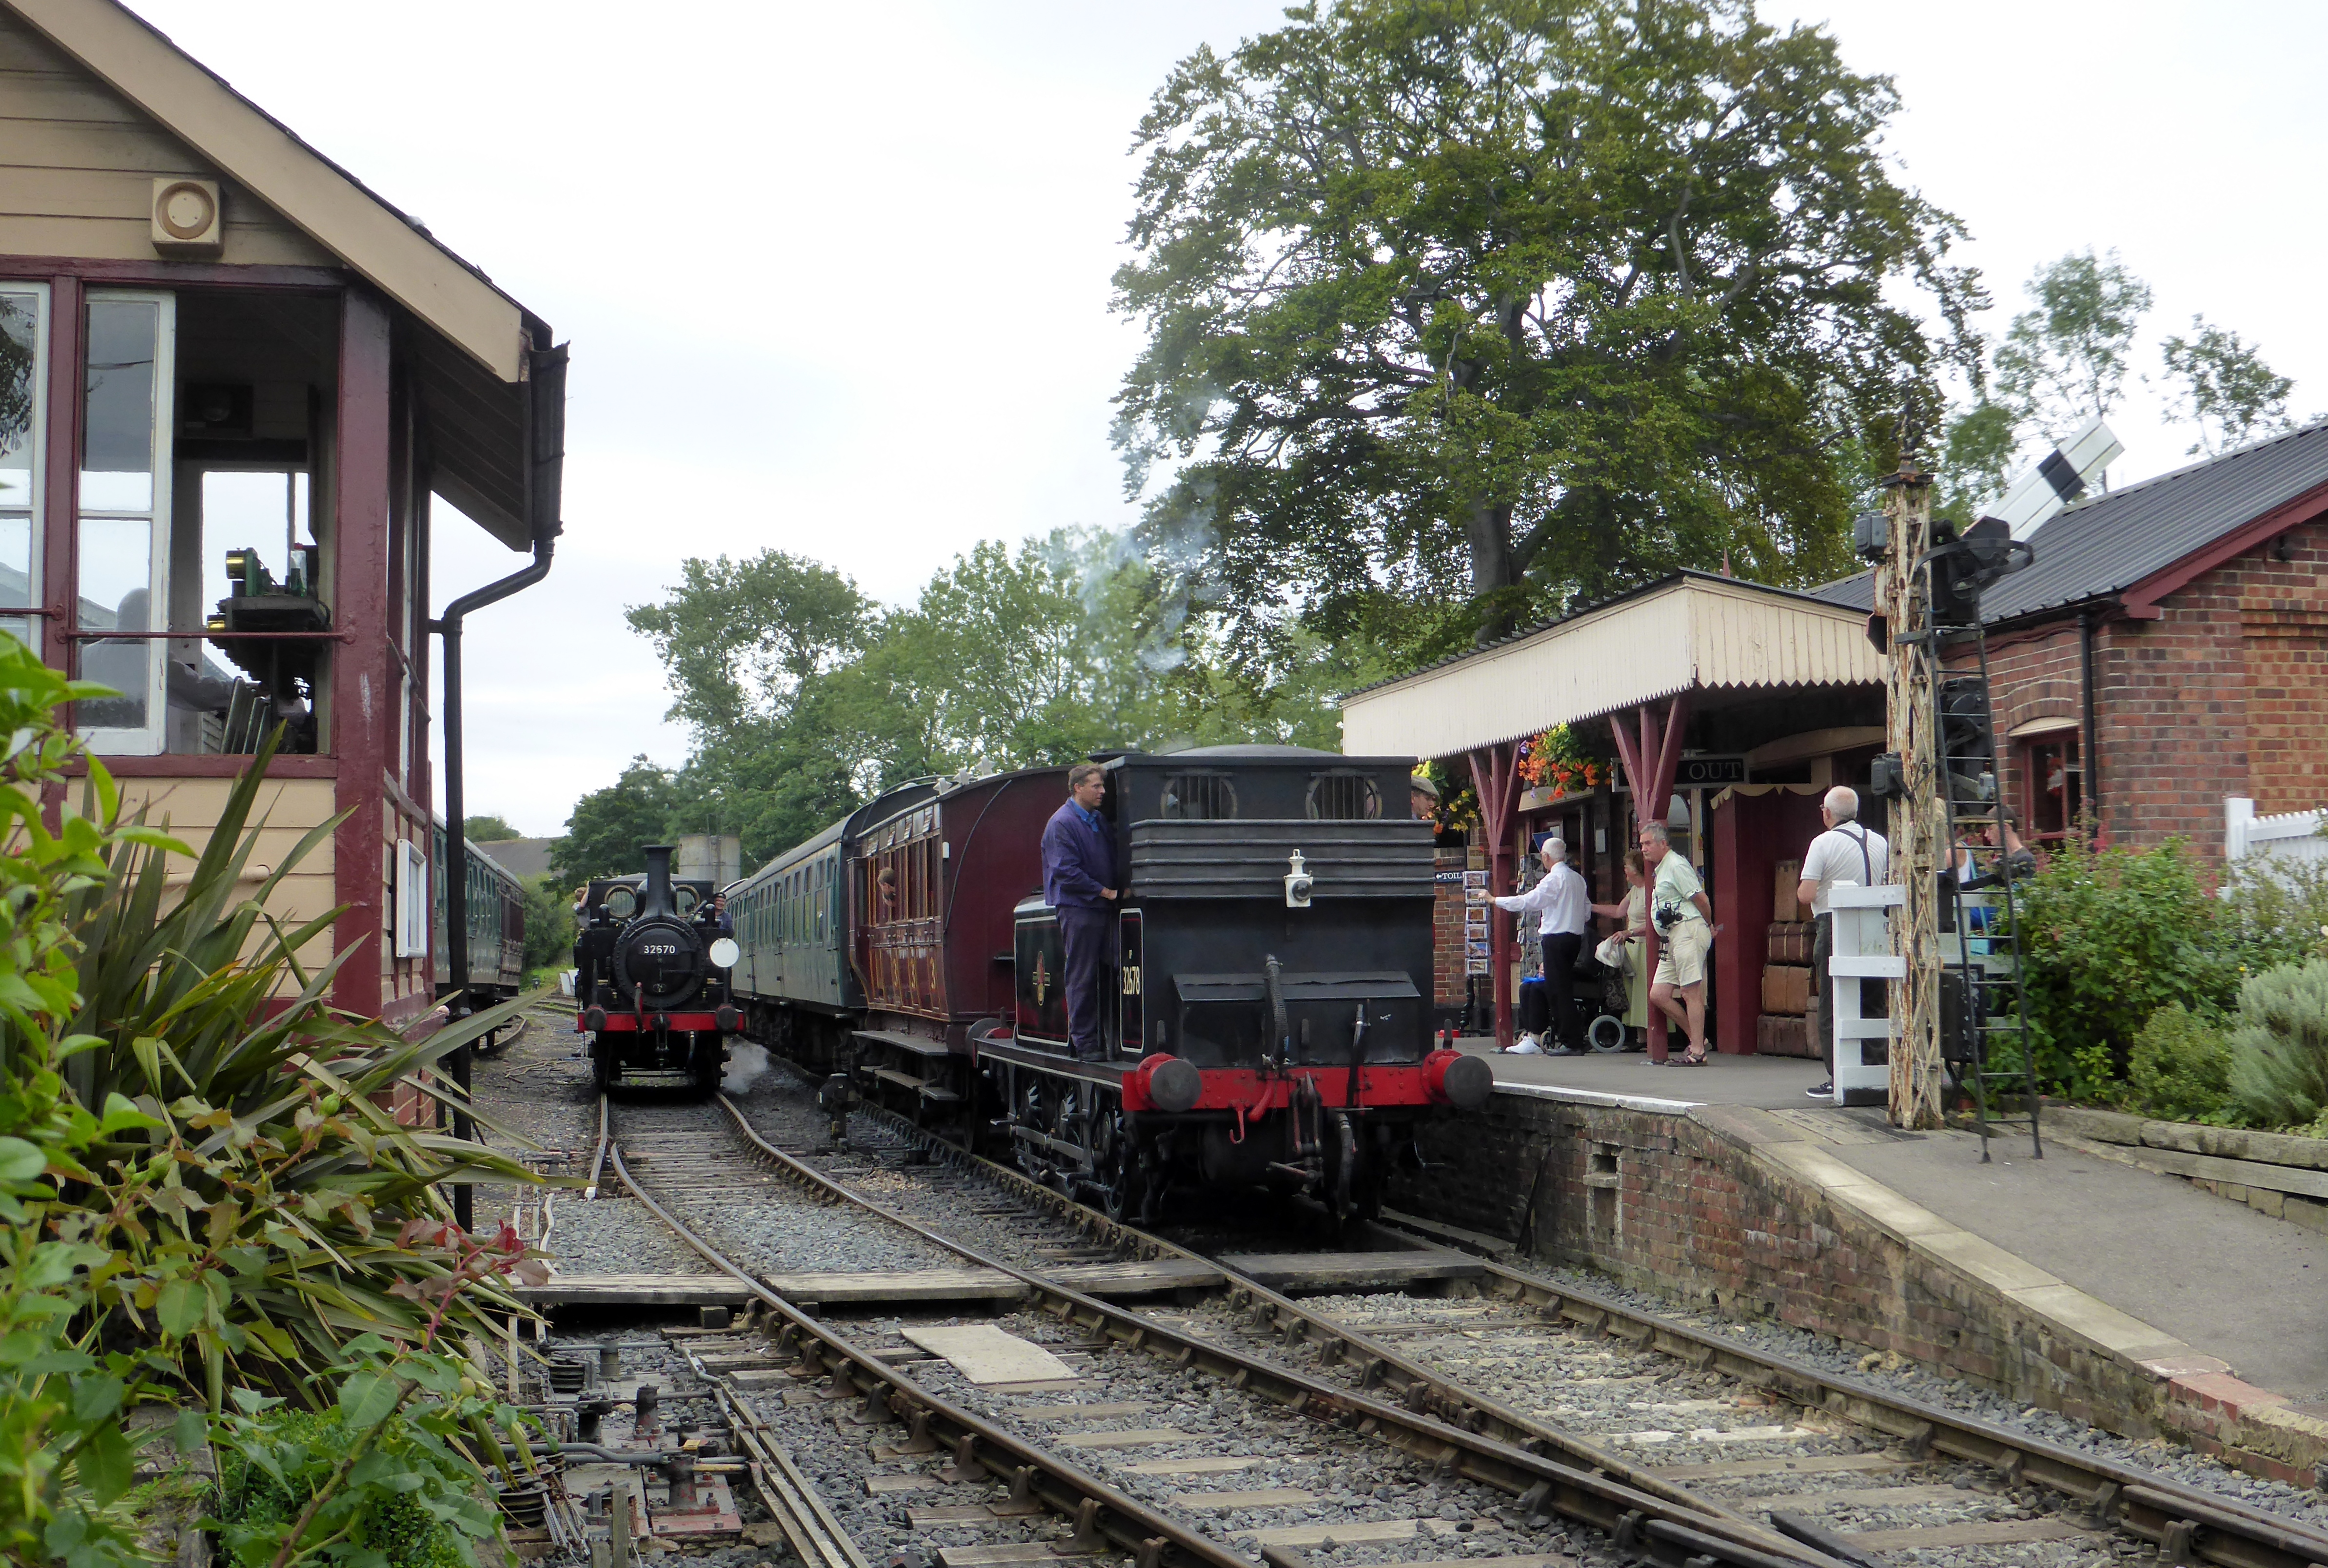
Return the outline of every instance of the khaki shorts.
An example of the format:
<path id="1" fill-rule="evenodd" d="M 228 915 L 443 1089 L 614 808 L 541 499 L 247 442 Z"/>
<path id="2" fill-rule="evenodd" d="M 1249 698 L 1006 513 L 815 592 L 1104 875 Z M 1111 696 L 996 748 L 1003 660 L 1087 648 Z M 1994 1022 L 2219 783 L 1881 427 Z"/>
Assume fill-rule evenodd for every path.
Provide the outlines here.
<path id="1" fill-rule="evenodd" d="M 1656 982 L 1683 988 L 1701 983 L 1704 977 L 1705 961 L 1712 941 L 1712 929 L 1703 918 L 1693 917 L 1681 922 L 1663 936 L 1660 957 L 1654 978 Z"/>

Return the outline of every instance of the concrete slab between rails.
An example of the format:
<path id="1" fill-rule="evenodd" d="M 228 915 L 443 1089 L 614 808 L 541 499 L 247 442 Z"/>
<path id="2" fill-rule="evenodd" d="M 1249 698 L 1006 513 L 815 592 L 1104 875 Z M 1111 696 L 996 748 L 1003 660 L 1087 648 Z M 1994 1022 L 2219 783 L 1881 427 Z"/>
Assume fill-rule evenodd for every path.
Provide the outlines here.
<path id="1" fill-rule="evenodd" d="M 1978 1139 L 1962 1132 L 1908 1133 L 1888 1126 L 1881 1111 L 1803 1105 L 1801 1062 L 1729 1058 L 1676 1074 L 1643 1072 L 1639 1057 L 1497 1057 L 1497 1092 L 1477 1117 L 1425 1136 L 1426 1170 L 1388 1195 L 1396 1208 L 1441 1224 L 1512 1239 L 1519 1252 L 1575 1263 L 1732 1314 L 1772 1318 L 1926 1366 L 2137 1437 L 2171 1433 L 2255 1473 L 2314 1486 L 2328 1456 L 2328 1238 L 2225 1201 L 2178 1178 L 2086 1157 L 2074 1143 L 2029 1161 L 2025 1145 L 1994 1140 L 1985 1166 Z M 1638 1093 L 1641 1077 L 1707 1094 L 1702 1103 Z"/>

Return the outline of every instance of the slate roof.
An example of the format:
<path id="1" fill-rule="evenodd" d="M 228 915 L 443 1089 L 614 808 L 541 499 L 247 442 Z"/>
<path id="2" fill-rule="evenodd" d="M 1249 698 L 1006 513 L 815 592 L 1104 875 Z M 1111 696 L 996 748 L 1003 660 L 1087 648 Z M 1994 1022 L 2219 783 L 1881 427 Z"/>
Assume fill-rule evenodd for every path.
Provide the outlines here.
<path id="1" fill-rule="evenodd" d="M 2036 559 L 2029 568 L 1999 580 L 1983 596 L 1984 620 L 1993 624 L 2116 595 L 2305 493 L 2328 483 L 2328 422 L 2322 422 L 2073 504 L 2041 527 L 2031 539 Z M 1862 609 L 1872 608 L 1872 573 L 1862 573 L 1811 589 L 1812 596 L 1830 603 Z"/>

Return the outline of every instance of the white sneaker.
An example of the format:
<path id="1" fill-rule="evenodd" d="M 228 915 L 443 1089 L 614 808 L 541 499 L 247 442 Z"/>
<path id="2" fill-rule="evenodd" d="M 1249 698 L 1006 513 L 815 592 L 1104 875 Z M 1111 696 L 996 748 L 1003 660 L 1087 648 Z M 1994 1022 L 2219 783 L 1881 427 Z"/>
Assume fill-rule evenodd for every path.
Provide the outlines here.
<path id="1" fill-rule="evenodd" d="M 1508 1054 L 1533 1055 L 1542 1055 L 1543 1051 L 1539 1038 L 1534 1035 L 1523 1034 L 1508 1050 Z"/>

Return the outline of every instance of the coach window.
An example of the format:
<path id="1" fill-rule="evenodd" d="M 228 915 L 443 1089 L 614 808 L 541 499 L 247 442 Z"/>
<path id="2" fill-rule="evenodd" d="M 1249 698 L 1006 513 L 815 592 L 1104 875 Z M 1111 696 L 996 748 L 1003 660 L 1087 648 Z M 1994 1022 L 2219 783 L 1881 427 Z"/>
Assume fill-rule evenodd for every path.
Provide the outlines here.
<path id="1" fill-rule="evenodd" d="M 1236 816 L 1236 797 L 1233 781 L 1225 775 L 1205 773 L 1179 773 L 1166 776 L 1161 801 L 1161 815 L 1169 820 L 1231 820 Z"/>
<path id="2" fill-rule="evenodd" d="M 33 616 L 8 612 L 32 610 L 39 605 L 39 519 L 42 514 L 42 470 L 38 457 L 44 446 L 47 289 L 42 285 L 12 284 L 0 288 L 0 628 L 38 652 Z"/>
<path id="3" fill-rule="evenodd" d="M 1351 773 L 1326 773 L 1312 776 L 1307 792 L 1306 807 L 1308 818 L 1322 821 L 1375 820 L 1380 817 L 1380 793 L 1373 778 L 1366 775 Z"/>

